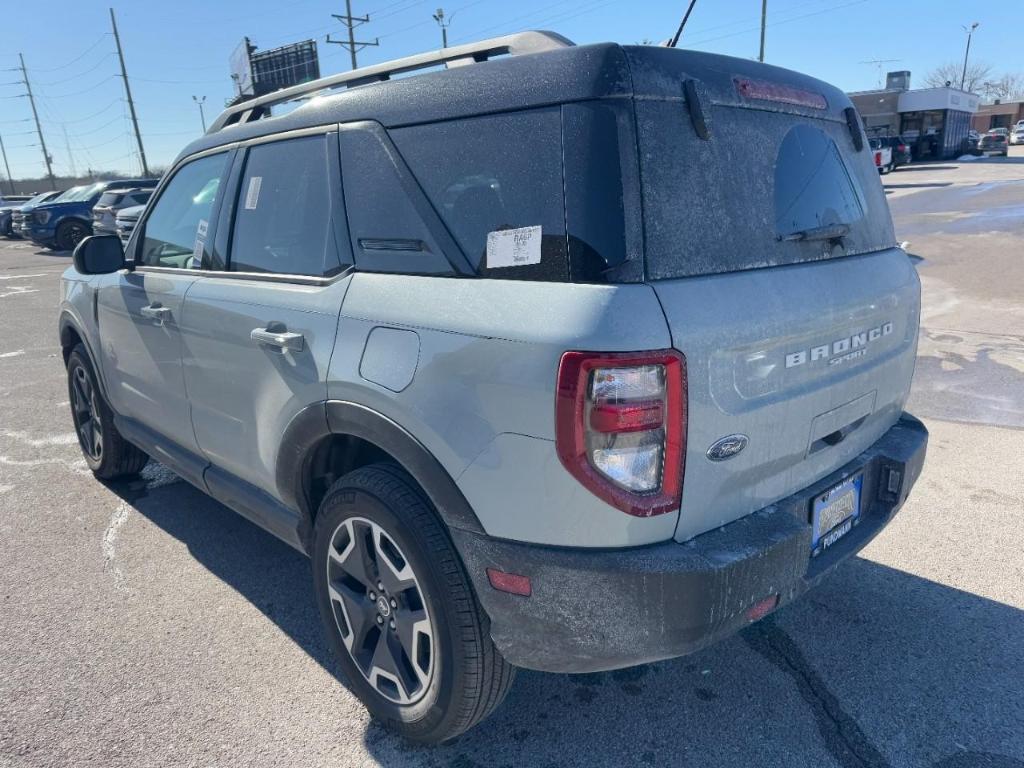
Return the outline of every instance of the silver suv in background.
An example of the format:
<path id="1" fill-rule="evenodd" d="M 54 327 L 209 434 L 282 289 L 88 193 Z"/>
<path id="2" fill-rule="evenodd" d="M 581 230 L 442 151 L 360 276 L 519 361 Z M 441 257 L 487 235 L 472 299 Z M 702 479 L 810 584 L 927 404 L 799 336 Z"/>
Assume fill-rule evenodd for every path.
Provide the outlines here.
<path id="1" fill-rule="evenodd" d="M 416 741 L 451 740 L 486 716 L 507 694 L 517 667 L 554 672 L 599 672 L 692 653 L 791 602 L 878 535 L 906 501 L 924 462 L 928 431 L 905 411 L 916 355 L 921 295 L 915 266 L 896 242 L 886 200 L 858 114 L 842 91 L 810 77 L 750 61 L 675 49 L 609 44 L 575 46 L 553 33 L 531 32 L 389 62 L 277 92 L 230 108 L 177 157 L 124 247 L 115 236 L 84 240 L 63 278 L 59 326 L 74 422 L 85 461 L 99 479 L 114 481 L 136 474 L 151 457 L 310 557 L 323 628 L 350 688 L 380 722 Z"/>
<path id="2" fill-rule="evenodd" d="M 92 222 L 93 234 L 104 235 L 118 234 L 116 219 L 119 212 L 128 208 L 145 205 L 152 195 L 154 187 L 144 188 L 110 189 L 104 192 L 92 209 Z"/>
<path id="3" fill-rule="evenodd" d="M 145 205 L 138 205 L 124 208 L 117 212 L 115 222 L 115 230 L 122 243 L 126 245 L 141 215 L 145 209 Z"/>

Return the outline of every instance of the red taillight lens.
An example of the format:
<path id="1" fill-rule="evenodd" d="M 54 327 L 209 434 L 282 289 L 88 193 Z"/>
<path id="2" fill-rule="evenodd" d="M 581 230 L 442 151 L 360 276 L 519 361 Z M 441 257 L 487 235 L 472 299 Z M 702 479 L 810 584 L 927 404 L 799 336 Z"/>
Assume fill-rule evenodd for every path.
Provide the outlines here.
<path id="1" fill-rule="evenodd" d="M 556 405 L 556 442 L 558 455 L 569 472 L 598 497 L 630 515 L 651 516 L 678 509 L 681 496 L 686 434 L 686 369 L 684 356 L 673 350 L 638 353 L 605 353 L 565 352 L 559 366 Z"/>

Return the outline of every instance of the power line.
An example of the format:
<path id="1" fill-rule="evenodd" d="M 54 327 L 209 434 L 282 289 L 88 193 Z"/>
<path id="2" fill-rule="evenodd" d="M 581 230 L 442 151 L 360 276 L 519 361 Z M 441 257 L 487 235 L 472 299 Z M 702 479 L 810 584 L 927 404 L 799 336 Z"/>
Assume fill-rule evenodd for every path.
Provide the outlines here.
<path id="1" fill-rule="evenodd" d="M 110 33 L 103 33 L 100 37 L 81 54 L 64 64 L 50 68 L 38 68 L 33 71 L 47 73 L 58 71 L 71 66 L 79 61 L 99 46 Z"/>

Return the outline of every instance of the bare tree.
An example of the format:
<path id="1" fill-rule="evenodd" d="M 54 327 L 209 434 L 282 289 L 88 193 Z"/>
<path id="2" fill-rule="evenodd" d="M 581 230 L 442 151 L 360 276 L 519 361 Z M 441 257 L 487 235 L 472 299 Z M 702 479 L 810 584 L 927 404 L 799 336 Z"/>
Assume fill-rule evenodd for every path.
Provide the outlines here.
<path id="1" fill-rule="evenodd" d="M 930 87 L 941 87 L 947 85 L 959 88 L 963 72 L 962 63 L 948 62 L 937 67 L 929 72 L 924 79 L 925 84 Z M 993 69 L 987 64 L 980 62 L 968 64 L 964 81 L 964 89 L 970 92 L 978 92 L 986 81 L 990 79 Z"/>
<path id="2" fill-rule="evenodd" d="M 996 79 L 985 81 L 981 86 L 981 92 L 987 100 L 992 101 L 996 99 L 1003 101 L 1013 101 L 1019 99 L 1024 99 L 1024 75 L 1017 73 L 1007 73 Z"/>

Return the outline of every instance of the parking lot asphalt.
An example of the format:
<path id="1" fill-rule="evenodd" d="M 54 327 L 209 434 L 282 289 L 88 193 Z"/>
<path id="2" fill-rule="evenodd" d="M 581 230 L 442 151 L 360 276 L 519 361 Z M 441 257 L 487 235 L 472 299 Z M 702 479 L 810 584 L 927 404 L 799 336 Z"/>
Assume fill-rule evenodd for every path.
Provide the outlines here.
<path id="1" fill-rule="evenodd" d="M 883 177 L 900 237 L 918 258 L 925 300 L 918 367 L 909 406 L 932 430 L 928 460 L 914 495 L 889 529 L 818 589 L 742 634 L 691 657 L 606 674 L 570 676 L 523 672 L 498 713 L 453 744 L 431 749 L 406 745 L 371 722 L 355 698 L 337 681 L 314 606 L 308 563 L 302 556 L 156 465 L 134 483 L 105 486 L 90 477 L 75 442 L 55 326 L 59 276 L 70 256 L 0 239 L 0 766 L 514 766 L 786 766 L 1007 768 L 1024 766 L 1024 269 L 1024 148 L 1013 148 L 1010 159 L 912 166 Z"/>

